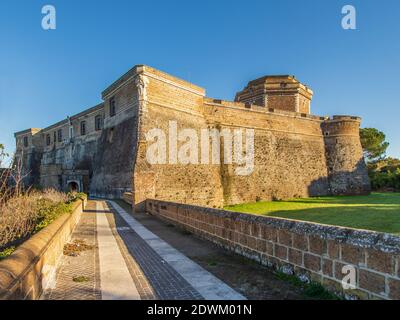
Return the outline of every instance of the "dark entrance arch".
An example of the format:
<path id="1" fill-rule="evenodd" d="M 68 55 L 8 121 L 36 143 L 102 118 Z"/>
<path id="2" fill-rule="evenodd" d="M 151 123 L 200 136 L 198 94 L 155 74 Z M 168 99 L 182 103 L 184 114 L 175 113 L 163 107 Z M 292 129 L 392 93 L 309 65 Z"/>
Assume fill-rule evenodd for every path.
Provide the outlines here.
<path id="1" fill-rule="evenodd" d="M 69 184 L 67 185 L 69 193 L 70 192 L 77 192 L 81 191 L 79 189 L 79 185 L 76 181 L 72 181 L 67 183 Z"/>

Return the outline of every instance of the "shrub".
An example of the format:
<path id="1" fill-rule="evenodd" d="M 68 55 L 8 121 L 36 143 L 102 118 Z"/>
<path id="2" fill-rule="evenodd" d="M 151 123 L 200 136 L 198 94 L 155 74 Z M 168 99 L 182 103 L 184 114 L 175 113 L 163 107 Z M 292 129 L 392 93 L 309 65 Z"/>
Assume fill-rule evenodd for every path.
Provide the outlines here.
<path id="1" fill-rule="evenodd" d="M 385 159 L 374 162 L 368 164 L 368 170 L 371 183 L 372 190 L 383 190 L 383 189 L 395 191 L 396 190 L 400 190 L 400 160 L 392 158 Z"/>
<path id="2" fill-rule="evenodd" d="M 370 177 L 372 189 L 375 190 L 387 189 L 400 190 L 400 169 L 398 169 L 394 172 L 390 171 L 386 172 L 374 172 L 370 173 Z"/>

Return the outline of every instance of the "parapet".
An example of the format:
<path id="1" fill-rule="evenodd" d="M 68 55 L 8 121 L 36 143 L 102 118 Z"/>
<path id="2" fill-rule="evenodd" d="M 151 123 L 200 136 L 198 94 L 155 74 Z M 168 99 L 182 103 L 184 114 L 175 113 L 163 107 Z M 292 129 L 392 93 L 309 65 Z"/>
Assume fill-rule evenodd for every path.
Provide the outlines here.
<path id="1" fill-rule="evenodd" d="M 169 84 L 175 86 L 185 89 L 193 93 L 197 94 L 201 96 L 205 96 L 205 89 L 194 84 L 153 68 L 146 65 L 137 65 L 132 68 L 126 73 L 118 79 L 102 92 L 102 98 L 106 99 L 109 97 L 119 88 L 135 78 L 137 74 L 142 74 L 149 77 L 160 80 Z"/>
<path id="2" fill-rule="evenodd" d="M 42 130 L 39 128 L 30 128 L 25 130 L 19 131 L 14 133 L 14 137 L 16 137 L 26 135 L 33 135 L 37 133 Z"/>
<path id="3" fill-rule="evenodd" d="M 235 102 L 218 99 L 215 99 L 206 97 L 204 100 L 205 105 L 220 107 L 224 107 L 236 109 L 241 110 L 247 110 L 251 112 L 258 112 L 268 114 L 272 114 L 290 117 L 295 118 L 299 118 L 320 121 L 320 122 L 325 121 L 331 119 L 327 116 L 320 116 L 314 115 L 307 113 L 303 113 L 291 111 L 280 109 L 262 107 L 262 106 L 254 104 L 239 102 Z"/>
<path id="4" fill-rule="evenodd" d="M 335 115 L 325 120 L 322 125 L 325 137 L 342 135 L 349 136 L 349 135 L 354 136 L 359 136 L 359 129 L 361 121 L 361 117 L 346 115 Z"/>

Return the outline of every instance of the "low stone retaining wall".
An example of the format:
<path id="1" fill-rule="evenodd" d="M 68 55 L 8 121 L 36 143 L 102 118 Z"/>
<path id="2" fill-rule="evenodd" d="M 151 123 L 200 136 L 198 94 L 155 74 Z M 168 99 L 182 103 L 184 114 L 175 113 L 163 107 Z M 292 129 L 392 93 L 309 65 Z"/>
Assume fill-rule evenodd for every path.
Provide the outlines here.
<path id="1" fill-rule="evenodd" d="M 40 298 L 43 290 L 53 285 L 55 281 L 56 271 L 57 264 L 63 253 L 63 249 L 79 219 L 86 203 L 86 200 L 77 200 L 73 205 L 72 213 L 62 215 L 48 226 L 33 236 L 18 247 L 14 253 L 2 261 L 0 261 L 0 300 L 32 300 Z"/>
<path id="2" fill-rule="evenodd" d="M 151 214 L 175 224 L 201 237 L 209 240 L 225 248 L 269 266 L 290 274 L 295 274 L 304 281 L 313 281 L 322 283 L 327 289 L 348 298 L 367 299 L 400 299 L 400 237 L 388 234 L 285 219 L 253 215 L 196 206 L 180 204 L 148 199 L 146 203 L 146 211 Z M 343 273 L 343 268 L 346 264 L 355 271 L 356 288 L 344 290 L 341 284 L 348 271 Z"/>
<path id="3" fill-rule="evenodd" d="M 133 196 L 131 192 L 127 192 L 123 193 L 123 200 L 129 204 L 132 205 L 133 201 L 131 200 L 133 200 Z"/>

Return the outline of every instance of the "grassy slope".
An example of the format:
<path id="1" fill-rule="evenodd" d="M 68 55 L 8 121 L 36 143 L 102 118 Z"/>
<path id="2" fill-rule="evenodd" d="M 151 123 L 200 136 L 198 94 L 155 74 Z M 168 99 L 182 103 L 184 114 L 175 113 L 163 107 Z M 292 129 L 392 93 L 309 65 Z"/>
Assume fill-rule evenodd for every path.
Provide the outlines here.
<path id="1" fill-rule="evenodd" d="M 400 235 L 400 193 L 374 193 L 368 196 L 348 196 L 322 197 L 298 199 L 293 199 L 284 201 L 264 202 L 250 203 L 224 207 L 225 209 L 234 211 L 271 216 L 287 218 L 348 227 L 392 233 Z"/>

